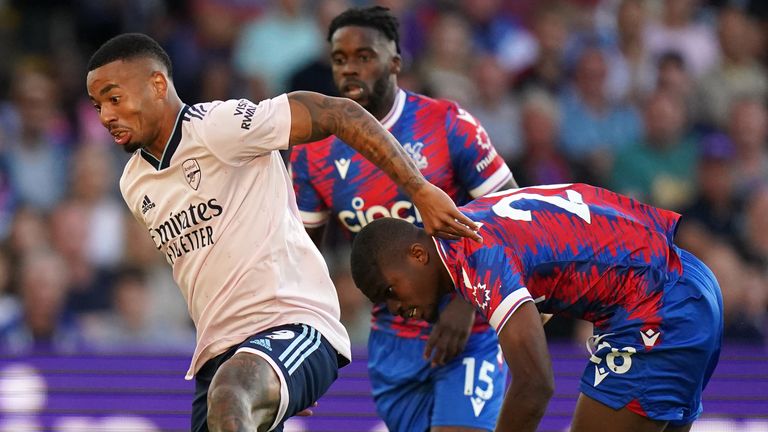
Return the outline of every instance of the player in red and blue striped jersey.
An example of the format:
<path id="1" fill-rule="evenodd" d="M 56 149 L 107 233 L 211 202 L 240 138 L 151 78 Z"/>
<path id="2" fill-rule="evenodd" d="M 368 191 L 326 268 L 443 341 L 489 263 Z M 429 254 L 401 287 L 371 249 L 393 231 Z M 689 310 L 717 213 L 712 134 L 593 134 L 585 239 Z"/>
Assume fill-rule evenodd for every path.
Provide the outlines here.
<path id="1" fill-rule="evenodd" d="M 594 336 L 589 340 L 590 357 L 581 380 L 579 397 L 571 431 L 688 431 L 702 410 L 701 394 L 717 364 L 722 336 L 722 301 L 719 286 L 712 272 L 694 256 L 672 243 L 681 216 L 602 189 L 582 184 L 529 187 L 490 194 L 461 208 L 464 212 L 481 226 L 484 243 L 433 239 L 421 230 L 390 217 L 370 224 L 354 239 L 351 268 L 356 283 L 372 301 L 386 301 L 390 310 L 402 316 L 434 320 L 436 304 L 443 295 L 456 292 L 471 302 L 498 332 L 500 344 L 513 377 L 496 427 L 500 431 L 534 431 L 553 392 L 553 377 L 539 312 L 587 320 L 594 324 Z"/>
<path id="2" fill-rule="evenodd" d="M 393 316 L 383 305 L 374 305 L 372 330 L 369 342 L 369 371 L 378 412 L 391 431 L 439 431 L 450 426 L 452 432 L 492 430 L 501 404 L 506 374 L 495 335 L 481 316 L 473 322 L 473 308 L 461 298 L 444 304 L 440 320 L 433 326 L 424 321 Z M 334 79 L 341 95 L 354 100 L 371 112 L 402 144 L 424 176 L 458 203 L 504 188 L 516 187 L 512 174 L 493 146 L 484 129 L 473 116 L 453 102 L 433 99 L 400 89 L 397 84 L 400 61 L 396 20 L 384 7 L 350 9 L 334 19 L 329 30 Z M 421 227 L 421 217 L 404 192 L 360 154 L 335 136 L 323 141 L 292 150 L 291 167 L 298 206 L 305 226 L 319 245 L 324 226 L 333 217 L 351 238 L 373 219 L 392 216 Z M 464 393 L 467 378 L 478 382 L 477 392 Z"/>

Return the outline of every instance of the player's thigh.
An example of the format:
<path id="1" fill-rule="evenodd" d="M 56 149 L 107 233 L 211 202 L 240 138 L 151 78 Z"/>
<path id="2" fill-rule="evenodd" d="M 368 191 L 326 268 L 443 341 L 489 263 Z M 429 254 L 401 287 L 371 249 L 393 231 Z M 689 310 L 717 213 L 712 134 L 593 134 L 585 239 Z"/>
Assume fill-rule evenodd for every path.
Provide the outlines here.
<path id="1" fill-rule="evenodd" d="M 432 431 L 490 431 L 494 429 L 504 397 L 507 378 L 507 369 L 501 353 L 495 333 L 491 330 L 485 333 L 476 333 L 471 336 L 464 351 L 449 363 L 435 370 L 435 401 L 431 421 Z M 455 429 L 442 429 L 450 427 Z"/>
<path id="2" fill-rule="evenodd" d="M 208 408 L 208 403 L 207 398 L 210 385 L 214 375 L 220 364 L 234 353 L 234 348 L 231 352 L 225 353 L 205 363 L 195 375 L 195 392 L 192 405 L 191 420 L 191 432 L 208 432 L 207 422 Z"/>
<path id="3" fill-rule="evenodd" d="M 338 376 L 339 360 L 338 354 L 326 339 L 313 327 L 303 324 L 293 324 L 275 327 L 251 336 L 238 346 L 233 357 L 222 364 L 211 385 L 211 392 L 221 377 L 228 377 L 227 382 L 232 382 L 235 378 L 242 377 L 241 384 L 250 396 L 253 406 L 258 409 L 264 406 L 274 408 L 272 428 L 278 428 L 288 418 L 309 407 L 323 395 Z M 249 379 L 245 377 L 249 374 L 261 376 L 260 380 Z"/>
<path id="4" fill-rule="evenodd" d="M 423 357 L 425 341 L 414 338 L 403 338 L 378 330 L 372 330 L 368 341 L 368 368 L 372 391 L 377 413 L 387 426 L 390 432 L 425 432 L 429 430 L 434 401 L 434 387 L 432 379 L 432 371 L 428 362 Z"/>
<path id="5" fill-rule="evenodd" d="M 233 356 L 221 364 L 214 376 L 208 391 L 208 422 L 210 427 L 226 418 L 252 418 L 258 425 L 273 425 L 277 416 L 281 401 L 281 382 L 277 372 L 270 362 L 264 357 L 247 352 L 236 352 Z"/>
<path id="6" fill-rule="evenodd" d="M 626 407 L 614 409 L 587 396 L 582 393 L 579 397 L 571 426 L 571 432 L 592 432 L 596 431 L 605 432 L 660 432 L 665 431 L 666 421 L 656 421 L 632 412 Z"/>

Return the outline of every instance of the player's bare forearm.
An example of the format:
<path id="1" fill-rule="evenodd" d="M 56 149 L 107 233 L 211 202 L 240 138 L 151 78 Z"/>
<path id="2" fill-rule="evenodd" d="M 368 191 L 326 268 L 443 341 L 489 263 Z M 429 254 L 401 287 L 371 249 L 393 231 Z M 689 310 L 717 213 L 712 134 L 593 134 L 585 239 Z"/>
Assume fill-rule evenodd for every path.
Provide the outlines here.
<path id="1" fill-rule="evenodd" d="M 501 347 L 513 378 L 506 395 L 497 423 L 497 432 L 516 431 L 535 431 L 546 409 L 548 403 L 554 391 L 554 378 L 540 315 L 533 302 L 526 302 L 515 311 L 501 329 L 498 336 Z"/>
<path id="2" fill-rule="evenodd" d="M 535 432 L 545 412 L 549 399 L 549 395 L 545 392 L 541 391 L 535 387 L 527 389 L 525 386 L 516 386 L 512 385 L 508 390 L 503 403 L 502 408 L 497 421 L 495 432 Z"/>
<path id="3" fill-rule="evenodd" d="M 427 183 L 416 166 L 394 137 L 369 113 L 358 104 L 350 99 L 325 96 L 314 92 L 299 91 L 288 94 L 292 117 L 291 135 L 290 140 L 292 145 L 316 141 L 334 134 L 390 176 L 408 195 L 412 196 Z"/>
<path id="4" fill-rule="evenodd" d="M 455 204 L 445 192 L 427 182 L 413 162 L 394 137 L 371 115 L 355 102 L 345 98 L 330 97 L 317 93 L 301 91 L 288 94 L 291 113 L 290 145 L 316 141 L 334 134 L 386 173 L 389 177 L 409 195 L 421 214 L 425 230 L 430 234 L 452 239 L 460 237 L 467 237 L 479 241 L 483 241 L 476 232 L 479 227 L 457 209 Z"/>

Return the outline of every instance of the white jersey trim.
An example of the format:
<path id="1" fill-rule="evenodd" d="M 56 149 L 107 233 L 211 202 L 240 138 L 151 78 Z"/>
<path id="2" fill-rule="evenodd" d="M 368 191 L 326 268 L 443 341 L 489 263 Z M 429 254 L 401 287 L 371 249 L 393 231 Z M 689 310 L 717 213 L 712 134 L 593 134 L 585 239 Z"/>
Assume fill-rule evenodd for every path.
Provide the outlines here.
<path id="1" fill-rule="evenodd" d="M 306 326 L 302 326 L 309 329 L 309 334 L 301 345 L 297 349 L 294 345 L 298 342 L 298 338 L 285 352 L 280 355 L 279 360 L 281 360 L 288 371 L 289 375 L 292 375 L 295 371 L 320 345 L 322 340 L 320 332 L 312 327 Z M 290 351 L 293 346 L 294 350 Z M 304 336 L 305 332 L 301 334 Z"/>
<path id="2" fill-rule="evenodd" d="M 300 210 L 299 213 L 304 226 L 307 228 L 315 228 L 320 227 L 324 225 L 329 221 L 330 211 L 316 212 L 312 212 L 304 211 Z"/>
<path id="3" fill-rule="evenodd" d="M 499 333 L 513 313 L 524 303 L 528 301 L 534 301 L 526 287 L 522 287 L 509 295 L 499 304 L 490 318 L 489 322 L 494 329 Z"/>
<path id="4" fill-rule="evenodd" d="M 390 129 L 399 119 L 402 113 L 405 104 L 406 98 L 406 94 L 404 90 L 398 89 L 393 106 L 391 109 L 380 122 L 385 129 Z"/>
<path id="5" fill-rule="evenodd" d="M 506 164 L 501 164 L 503 165 L 484 182 L 480 185 L 469 191 L 470 195 L 474 198 L 476 198 L 492 192 L 495 192 L 513 178 L 511 171 Z"/>
<path id="6" fill-rule="evenodd" d="M 276 417 L 274 422 L 269 429 L 270 432 L 275 429 L 282 420 L 286 413 L 289 401 L 289 393 L 286 379 L 283 374 L 282 371 L 270 356 L 258 350 L 248 347 L 242 347 L 235 351 L 236 353 L 245 352 L 256 355 L 267 361 L 279 377 L 280 383 L 280 400 Z"/>

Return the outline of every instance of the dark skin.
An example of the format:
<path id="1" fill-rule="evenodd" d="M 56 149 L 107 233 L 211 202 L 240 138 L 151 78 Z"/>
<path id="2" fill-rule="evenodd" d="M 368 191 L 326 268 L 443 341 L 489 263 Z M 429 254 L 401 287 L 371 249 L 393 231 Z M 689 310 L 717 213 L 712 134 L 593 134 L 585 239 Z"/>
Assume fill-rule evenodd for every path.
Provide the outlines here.
<path id="1" fill-rule="evenodd" d="M 507 391 L 496 426 L 496 432 L 535 432 L 554 390 L 554 378 L 542 323 L 550 316 L 540 316 L 533 302 L 526 302 L 517 309 L 499 331 L 499 342 L 513 379 Z M 406 249 L 399 260 L 390 256 L 378 264 L 384 280 L 383 285 L 372 290 L 381 298 L 371 299 L 386 301 L 391 312 L 402 316 L 420 317 L 427 320 L 436 318 L 438 301 L 441 296 L 455 292 L 455 287 L 448 271 L 442 263 L 432 239 L 423 230 L 419 230 L 414 241 L 404 241 Z M 676 427 L 670 426 L 666 421 L 656 421 L 639 415 L 626 408 L 615 410 L 580 393 L 571 427 L 572 432 L 614 431 L 619 432 L 689 432 L 692 424 Z"/>
<path id="2" fill-rule="evenodd" d="M 291 112 L 290 146 L 311 142 L 333 135 L 338 136 L 382 170 L 410 196 L 422 215 L 426 229 L 445 238 L 469 237 L 481 242 L 474 223 L 456 209 L 455 205 L 443 191 L 426 181 L 394 137 L 369 114 L 358 105 L 345 98 L 328 97 L 317 93 L 300 91 L 288 94 Z M 120 60 L 107 64 L 88 73 L 87 84 L 89 97 L 99 113 L 101 122 L 115 138 L 116 143 L 130 153 L 141 148 L 159 159 L 173 130 L 176 117 L 183 105 L 164 68 L 158 61 L 150 58 L 138 58 L 125 61 Z"/>
<path id="3" fill-rule="evenodd" d="M 450 239 L 466 236 L 481 241 L 475 224 L 460 212 L 447 194 L 426 181 L 394 137 L 372 116 L 357 104 L 345 98 L 333 98 L 310 92 L 295 92 L 288 95 L 291 115 L 290 145 L 316 141 L 331 135 L 337 135 L 385 172 L 407 193 L 418 208 L 429 231 Z M 160 160 L 175 125 L 176 119 L 183 105 L 163 64 L 152 57 L 137 57 L 126 60 L 117 60 L 90 71 L 87 76 L 88 95 L 99 114 L 101 122 L 109 131 L 118 145 L 132 153 L 141 148 Z M 249 353 L 238 353 L 224 363 L 214 376 L 208 395 L 208 426 L 211 431 L 267 430 L 274 421 L 279 401 L 280 381 L 266 360 Z"/>
<path id="4" fill-rule="evenodd" d="M 397 76 L 401 69 L 401 58 L 397 53 L 395 42 L 390 40 L 377 29 L 359 26 L 346 26 L 336 30 L 331 38 L 331 59 L 333 78 L 340 95 L 355 101 L 379 120 L 383 119 L 392 108 L 398 91 Z M 470 335 L 474 317 L 474 308 L 462 299 L 457 296 L 446 306 L 432 330 L 424 351 L 424 358 L 431 361 L 432 366 L 444 365 L 462 352 Z M 308 233 L 319 247 L 322 243 L 325 227 L 307 228 Z M 453 429 L 435 427 L 432 431 L 448 431 L 475 430 L 463 428 Z M 512 179 L 503 189 L 518 187 Z"/>
<path id="5" fill-rule="evenodd" d="M 395 42 L 389 40 L 376 29 L 367 27 L 349 26 L 336 29 L 331 39 L 331 59 L 333 79 L 341 95 L 357 102 L 379 120 L 383 119 L 393 106 L 398 91 L 397 76 L 401 69 L 401 57 L 396 51 Z"/>

